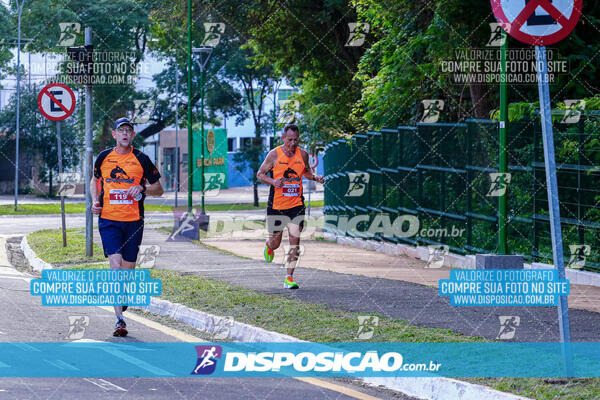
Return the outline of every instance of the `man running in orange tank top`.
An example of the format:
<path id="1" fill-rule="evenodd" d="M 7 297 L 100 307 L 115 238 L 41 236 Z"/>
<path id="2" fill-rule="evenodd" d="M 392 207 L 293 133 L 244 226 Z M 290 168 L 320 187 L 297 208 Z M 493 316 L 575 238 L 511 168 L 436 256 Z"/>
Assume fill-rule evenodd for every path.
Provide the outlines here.
<path id="1" fill-rule="evenodd" d="M 134 269 L 143 235 L 144 221 L 144 200 L 147 195 L 158 196 L 162 195 L 163 191 L 158 170 L 146 154 L 134 148 L 132 144 L 135 134 L 133 122 L 126 118 L 120 118 L 115 121 L 112 135 L 116 142 L 116 146 L 102 151 L 95 161 L 93 176 L 90 183 L 90 191 L 93 203 L 91 211 L 98 216 L 98 227 L 104 250 L 111 269 Z M 128 333 L 122 313 L 127 309 L 127 305 L 114 305 L 116 323 L 113 336 L 126 336 Z"/>
<path id="2" fill-rule="evenodd" d="M 280 245 L 284 229 L 287 225 L 289 237 L 290 249 L 287 260 L 287 275 L 284 281 L 284 288 L 291 289 L 298 289 L 299 285 L 295 282 L 293 275 L 299 253 L 300 234 L 303 228 L 305 212 L 304 198 L 302 192 L 302 177 L 324 184 L 324 177 L 312 173 L 308 160 L 308 153 L 298 147 L 299 139 L 299 130 L 296 125 L 290 124 L 285 127 L 282 137 L 283 145 L 271 150 L 262 164 L 257 174 L 257 178 L 263 183 L 271 186 L 267 209 L 267 224 L 269 232 L 269 237 L 265 245 L 264 254 L 266 262 L 273 262 L 274 252 Z"/>

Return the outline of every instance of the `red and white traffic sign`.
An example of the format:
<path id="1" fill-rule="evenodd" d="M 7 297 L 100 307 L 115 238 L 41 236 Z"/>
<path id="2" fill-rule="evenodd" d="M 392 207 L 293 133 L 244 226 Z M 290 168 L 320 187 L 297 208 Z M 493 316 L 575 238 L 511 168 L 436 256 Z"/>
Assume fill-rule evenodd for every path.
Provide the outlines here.
<path id="1" fill-rule="evenodd" d="M 40 112 L 48 119 L 55 121 L 61 121 L 69 117 L 74 111 L 76 103 L 74 92 L 67 86 L 61 83 L 51 83 L 43 88 L 38 95 L 37 101 Z"/>
<path id="2" fill-rule="evenodd" d="M 519 41 L 536 46 L 545 46 L 557 43 L 567 37 L 572 31 L 581 17 L 582 11 L 582 0 L 491 0 L 492 10 L 497 20 L 506 32 Z"/>
<path id="3" fill-rule="evenodd" d="M 309 156 L 308 161 L 309 159 L 309 165 L 311 169 L 315 169 L 317 167 L 318 163 L 318 156 L 315 154 L 309 153 L 308 156 Z"/>

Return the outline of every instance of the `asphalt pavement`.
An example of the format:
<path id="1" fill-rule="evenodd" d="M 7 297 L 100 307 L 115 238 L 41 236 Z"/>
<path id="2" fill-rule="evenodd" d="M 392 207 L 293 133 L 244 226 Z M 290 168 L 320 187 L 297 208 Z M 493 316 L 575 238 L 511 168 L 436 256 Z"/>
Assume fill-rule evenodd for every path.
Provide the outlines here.
<path id="1" fill-rule="evenodd" d="M 343 380 L 323 379 L 264 378 L 222 379 L 200 377 L 188 378 L 0 378 L 0 399 L 120 399 L 161 399 L 170 398 L 193 399 L 341 399 L 398 399 L 411 400 L 412 398 L 394 392 L 363 386 Z M 0 327 L 0 342 L 59 342 L 90 341 L 127 343 L 136 342 L 201 342 L 210 339 L 202 337 L 200 332 L 194 336 L 177 329 L 177 323 L 173 326 L 166 326 L 138 315 L 125 312 L 129 333 L 125 338 L 112 337 L 115 316 L 110 307 L 54 307 L 42 306 L 40 299 L 29 294 L 29 276 L 8 265 L 5 249 L 6 235 L 0 235 L 0 319 L 4 322 Z M 80 321 L 80 329 L 74 330 L 74 320 Z M 115 358 L 115 363 L 129 362 L 127 358 L 122 359 Z M 45 362 L 41 356 L 39 362 Z M 2 360 L 9 364 L 11 360 Z"/>

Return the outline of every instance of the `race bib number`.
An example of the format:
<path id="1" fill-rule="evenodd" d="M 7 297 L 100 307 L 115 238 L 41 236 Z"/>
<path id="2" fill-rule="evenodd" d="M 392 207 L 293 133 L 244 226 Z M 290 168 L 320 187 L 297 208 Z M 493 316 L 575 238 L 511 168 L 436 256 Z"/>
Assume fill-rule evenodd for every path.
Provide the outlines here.
<path id="1" fill-rule="evenodd" d="M 139 201 L 143 195 L 139 194 L 134 198 L 127 195 L 127 189 L 111 189 L 109 193 L 109 203 L 117 205 L 120 204 L 133 204 L 133 201 Z"/>
<path id="2" fill-rule="evenodd" d="M 282 195 L 286 197 L 298 197 L 300 194 L 300 184 L 284 184 L 282 188 Z"/>

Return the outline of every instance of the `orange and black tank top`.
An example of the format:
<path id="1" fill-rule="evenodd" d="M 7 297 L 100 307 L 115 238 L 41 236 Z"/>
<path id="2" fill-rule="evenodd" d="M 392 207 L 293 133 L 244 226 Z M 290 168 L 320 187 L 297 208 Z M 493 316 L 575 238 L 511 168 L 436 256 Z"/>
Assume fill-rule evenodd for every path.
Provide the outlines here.
<path id="1" fill-rule="evenodd" d="M 147 155 L 134 148 L 127 154 L 118 154 L 114 148 L 102 151 L 97 158 L 94 167 L 94 175 L 98 181 L 99 202 L 103 208 L 100 217 L 116 221 L 137 221 L 144 217 L 143 203 L 145 198 L 145 193 L 132 198 L 124 194 L 131 186 L 138 185 L 146 186 L 146 183 L 152 184 L 159 180 L 160 175 L 157 169 Z"/>
<path id="2" fill-rule="evenodd" d="M 304 205 L 304 200 L 302 190 L 302 179 L 305 168 L 305 164 L 299 147 L 297 147 L 295 153 L 292 157 L 288 157 L 283 151 L 281 145 L 275 149 L 277 154 L 277 158 L 276 163 L 271 172 L 274 180 L 283 179 L 283 188 L 270 187 L 268 206 L 273 209 L 282 210 L 288 209 Z"/>

